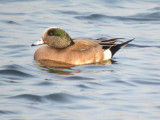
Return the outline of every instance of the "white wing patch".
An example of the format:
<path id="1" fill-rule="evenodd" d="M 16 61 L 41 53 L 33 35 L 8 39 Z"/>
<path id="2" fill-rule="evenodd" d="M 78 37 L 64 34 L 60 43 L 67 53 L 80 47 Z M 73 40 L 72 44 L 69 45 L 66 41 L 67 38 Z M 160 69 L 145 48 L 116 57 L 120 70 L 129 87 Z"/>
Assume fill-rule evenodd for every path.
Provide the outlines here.
<path id="1" fill-rule="evenodd" d="M 112 58 L 112 54 L 110 50 L 108 49 L 104 51 L 104 60 L 108 60 Z"/>

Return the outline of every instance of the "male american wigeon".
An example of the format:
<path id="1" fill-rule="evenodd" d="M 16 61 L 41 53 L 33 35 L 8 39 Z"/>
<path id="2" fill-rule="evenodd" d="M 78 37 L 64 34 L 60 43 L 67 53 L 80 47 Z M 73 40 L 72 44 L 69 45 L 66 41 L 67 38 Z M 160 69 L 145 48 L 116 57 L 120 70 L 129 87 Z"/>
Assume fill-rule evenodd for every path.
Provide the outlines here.
<path id="1" fill-rule="evenodd" d="M 34 46 L 42 44 L 47 44 L 47 46 L 43 46 L 38 49 L 35 53 L 34 55 L 34 59 L 38 61 L 48 60 L 51 61 L 56 62 L 73 65 L 80 65 L 94 63 L 100 62 L 111 59 L 116 52 L 121 48 L 125 46 L 134 39 L 130 40 L 129 40 L 120 44 L 116 44 L 115 41 L 122 38 L 104 39 L 93 39 L 95 40 L 89 39 L 72 39 L 67 32 L 66 32 L 60 28 L 54 27 L 50 27 L 52 28 L 48 28 L 44 33 L 41 39 L 37 42 L 31 45 Z"/>

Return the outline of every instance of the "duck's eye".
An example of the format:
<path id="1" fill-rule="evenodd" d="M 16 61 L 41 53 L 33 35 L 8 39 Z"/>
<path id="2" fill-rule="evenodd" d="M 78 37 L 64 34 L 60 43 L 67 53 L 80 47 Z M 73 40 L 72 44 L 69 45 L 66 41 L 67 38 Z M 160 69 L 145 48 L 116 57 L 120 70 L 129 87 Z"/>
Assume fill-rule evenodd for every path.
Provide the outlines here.
<path id="1" fill-rule="evenodd" d="M 49 30 L 48 33 L 49 36 L 53 36 L 54 34 L 54 30 Z"/>

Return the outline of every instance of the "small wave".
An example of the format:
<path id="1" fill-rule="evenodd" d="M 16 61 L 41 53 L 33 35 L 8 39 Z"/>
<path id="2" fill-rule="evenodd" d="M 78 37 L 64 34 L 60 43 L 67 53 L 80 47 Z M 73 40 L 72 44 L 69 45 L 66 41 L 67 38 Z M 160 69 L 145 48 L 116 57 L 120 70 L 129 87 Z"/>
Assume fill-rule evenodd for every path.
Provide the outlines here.
<path id="1" fill-rule="evenodd" d="M 72 15 L 78 15 L 80 13 L 73 11 L 59 11 L 60 13 Z"/>
<path id="2" fill-rule="evenodd" d="M 9 15 L 18 16 L 25 15 L 25 13 L 18 12 L 16 13 L 10 12 L 12 13 L 8 12 L 0 12 L 0 15 Z"/>
<path id="3" fill-rule="evenodd" d="M 159 21 L 160 19 L 160 12 L 155 12 L 151 13 L 139 13 L 135 15 L 129 17 L 127 17 L 131 20 L 140 21 L 138 20 L 143 21 Z"/>
<path id="4" fill-rule="evenodd" d="M 108 16 L 101 14 L 90 14 L 92 15 L 84 16 L 76 16 L 75 18 L 79 19 L 83 19 L 94 20 L 101 19 L 109 17 Z"/>
<path id="5" fill-rule="evenodd" d="M 45 96 L 44 95 L 45 99 L 52 101 L 60 102 L 64 103 L 67 102 L 71 102 L 73 98 L 76 98 L 74 96 L 64 93 L 53 93 L 55 94 L 50 94 Z"/>
<path id="6" fill-rule="evenodd" d="M 81 84 L 77 85 L 77 87 L 87 89 L 91 89 L 91 88 L 85 85 Z"/>
<path id="7" fill-rule="evenodd" d="M 146 81 L 136 80 L 133 82 L 137 84 L 148 85 L 158 85 L 159 87 L 160 82 L 158 82 Z"/>
<path id="8" fill-rule="evenodd" d="M 144 48 L 150 48 L 151 47 L 156 48 L 160 48 L 160 46 L 152 45 L 153 46 L 147 45 L 141 45 L 133 44 L 129 44 L 125 47 L 131 47 Z"/>
<path id="9" fill-rule="evenodd" d="M 15 70 L 21 69 L 25 69 L 21 66 L 16 64 L 12 64 L 10 65 L 6 65 L 2 66 L 2 68 L 13 69 L 17 69 Z"/>
<path id="10" fill-rule="evenodd" d="M 69 102 L 73 102 L 79 100 L 85 99 L 89 99 L 89 98 L 82 96 L 73 95 L 66 93 L 52 93 L 54 94 L 50 94 L 43 97 L 46 99 L 52 101 L 60 102 L 64 103 Z"/>
<path id="11" fill-rule="evenodd" d="M 7 50 L 4 51 L 4 53 L 3 53 L 4 55 L 8 55 L 12 57 L 23 57 L 29 55 L 27 52 L 24 52 L 25 51 L 29 49 L 26 47 L 26 45 L 5 45 L 1 47 L 6 48 Z M 22 52 L 23 51 L 23 52 Z M 23 54 L 22 54 L 23 53 Z"/>
<path id="12" fill-rule="evenodd" d="M 94 78 L 87 77 L 77 76 L 72 76 L 68 77 L 65 77 L 65 79 L 70 80 L 94 80 Z"/>
<path id="13" fill-rule="evenodd" d="M 85 97 L 72 95 L 65 93 L 55 93 L 51 94 L 42 96 L 29 94 L 23 94 L 15 96 L 9 97 L 12 99 L 23 99 L 28 100 L 34 102 L 46 102 L 46 100 L 49 101 L 63 103 L 68 103 L 73 102 L 78 100 L 87 99 L 89 98 Z"/>
<path id="14" fill-rule="evenodd" d="M 155 7 L 151 9 L 148 10 L 160 10 L 160 7 Z"/>
<path id="15" fill-rule="evenodd" d="M 5 65 L 0 68 L 4 68 L 1 70 L 0 71 L 0 75 L 5 76 L 7 75 L 8 79 L 9 77 L 10 76 L 25 77 L 32 77 L 34 76 L 25 72 L 26 69 L 21 66 L 20 66 L 16 64 L 11 64 L 13 65 Z"/>
<path id="16" fill-rule="evenodd" d="M 17 49 L 18 48 L 23 48 L 27 46 L 25 45 L 7 45 L 2 47 L 7 48 L 13 48 Z"/>
<path id="17" fill-rule="evenodd" d="M 41 82 L 34 85 L 43 86 L 51 86 L 55 84 L 52 82 L 50 82 L 46 81 L 48 82 L 44 81 L 46 82 Z"/>
<path id="18" fill-rule="evenodd" d="M 136 87 L 136 85 L 130 82 L 121 80 L 113 80 L 115 81 L 110 81 L 116 84 L 120 84 L 129 86 Z"/>
<path id="19" fill-rule="evenodd" d="M 4 36 L 0 35 L 0 38 L 6 38 L 8 36 Z M 0 29 L 0 31 L 1 31 L 1 30 Z"/>
<path id="20" fill-rule="evenodd" d="M 6 69 L 4 70 L 0 70 L 0 75 L 11 75 L 25 77 L 31 77 L 33 76 L 24 72 L 23 72 L 16 70 Z"/>
<path id="21" fill-rule="evenodd" d="M 14 21 L 10 20 L 9 21 L 5 21 L 5 23 L 15 25 L 20 25 L 20 24 Z"/>
<path id="22" fill-rule="evenodd" d="M 148 21 L 160 21 L 160 12 L 154 12 L 152 13 L 139 13 L 135 15 L 129 16 L 112 16 L 101 14 L 93 14 L 85 16 L 77 16 L 74 18 L 82 20 L 84 19 L 85 20 L 110 20 L 108 19 L 112 20 L 113 18 L 113 20 L 128 21 L 136 21 L 138 22 L 143 21 L 147 22 Z"/>
<path id="23" fill-rule="evenodd" d="M 16 113 L 11 111 L 5 110 L 0 110 L 0 114 L 14 114 Z"/>
<path id="24" fill-rule="evenodd" d="M 43 97 L 37 95 L 27 94 L 22 94 L 20 95 L 19 95 L 11 97 L 9 98 L 16 99 L 25 99 L 30 101 L 43 102 Z"/>

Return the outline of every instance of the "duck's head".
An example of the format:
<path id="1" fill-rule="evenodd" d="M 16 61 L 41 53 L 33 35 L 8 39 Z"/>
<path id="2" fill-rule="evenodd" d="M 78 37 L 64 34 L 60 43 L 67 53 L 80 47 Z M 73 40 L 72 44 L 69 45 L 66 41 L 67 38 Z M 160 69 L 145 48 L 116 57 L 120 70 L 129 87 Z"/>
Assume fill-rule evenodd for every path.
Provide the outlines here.
<path id="1" fill-rule="evenodd" d="M 37 42 L 31 45 L 34 46 L 44 44 L 46 44 L 51 47 L 55 48 L 59 48 L 60 49 L 65 48 L 69 46 L 74 44 L 73 40 L 71 38 L 68 33 L 61 29 L 56 27 L 50 27 L 52 28 L 48 28 L 44 33 L 41 39 L 42 40 L 40 40 Z"/>

